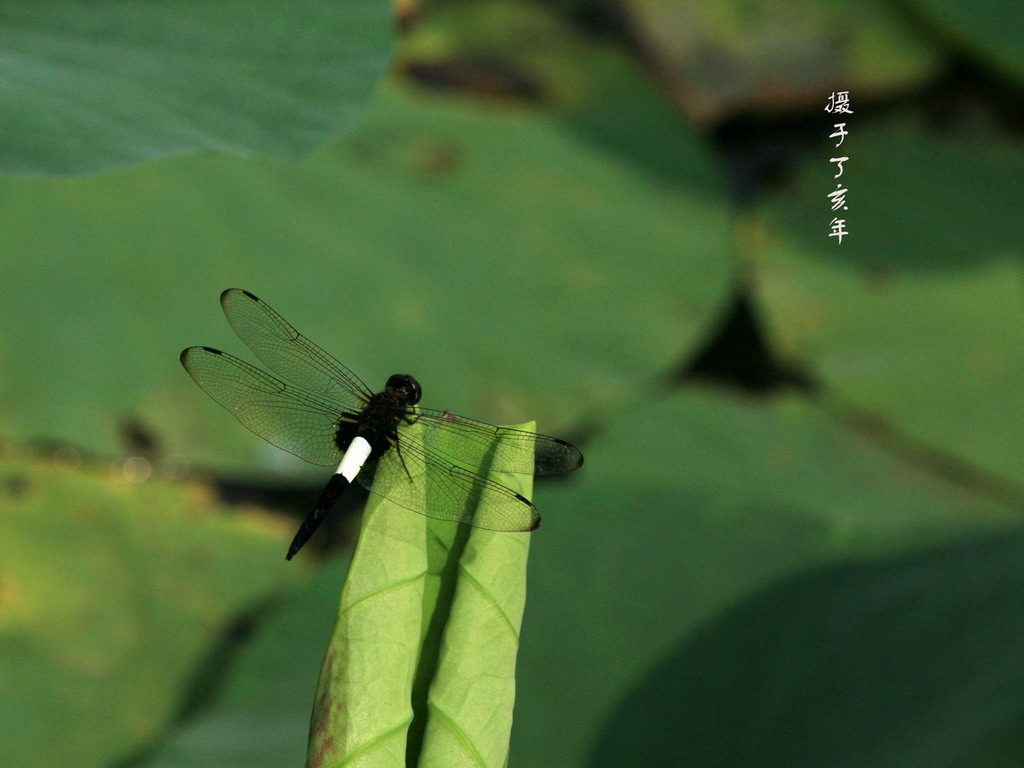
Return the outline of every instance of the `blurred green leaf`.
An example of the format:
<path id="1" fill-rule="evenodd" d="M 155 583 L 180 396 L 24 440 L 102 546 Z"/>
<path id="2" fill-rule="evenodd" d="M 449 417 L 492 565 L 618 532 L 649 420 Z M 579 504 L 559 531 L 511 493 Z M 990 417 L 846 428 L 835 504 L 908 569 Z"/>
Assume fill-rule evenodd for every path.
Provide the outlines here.
<path id="1" fill-rule="evenodd" d="M 268 517 L 222 514 L 198 487 L 155 481 L 134 485 L 112 474 L 108 477 L 22 461 L 0 462 L 0 491 L 4 512 L 0 519 L 0 538 L 5 543 L 0 558 L 0 720 L 5 724 L 0 761 L 5 766 L 109 766 L 153 742 L 181 708 L 193 678 L 234 617 L 281 590 L 297 572 L 281 566 L 286 532 Z"/>
<path id="2" fill-rule="evenodd" d="M 522 637 L 511 764 L 583 766 L 599 742 L 618 701 L 650 677 L 665 659 L 736 603 L 782 579 L 822 565 L 873 556 L 881 559 L 990 530 L 1019 529 L 1019 513 L 901 461 L 833 421 L 824 411 L 796 397 L 753 402 L 695 390 L 607 423 L 607 434 L 587 449 L 587 465 L 571 485 L 537 493 L 546 520 L 532 541 L 530 601 Z M 742 703 L 745 692 L 735 687 L 729 694 Z M 693 692 L 679 690 L 680 701 Z"/>
<path id="3" fill-rule="evenodd" d="M 403 38 L 398 63 L 422 87 L 541 108 L 578 132 L 579 138 L 638 166 L 642 171 L 671 185 L 688 187 L 705 196 L 725 193 L 725 178 L 711 143 L 692 126 L 682 120 L 662 87 L 651 79 L 633 54 L 609 39 L 584 32 L 566 16 L 545 5 L 497 0 L 479 0 L 430 7 Z"/>
<path id="4" fill-rule="evenodd" d="M 524 602 L 529 534 L 499 533 L 415 515 L 374 495 L 368 506 L 356 551 L 341 596 L 338 618 L 319 681 L 310 740 L 309 765 L 356 763 L 367 766 L 504 766 L 507 756 L 515 689 L 515 667 Z M 501 475 L 501 482 L 529 498 L 532 475 Z M 430 508 L 429 495 L 450 492 L 422 483 L 422 509 Z"/>
<path id="5" fill-rule="evenodd" d="M 718 633 L 724 617 L 746 615 L 743 603 L 792 578 L 833 564 L 857 572 L 866 555 L 897 569 L 917 552 L 987 532 L 1019 530 L 1020 514 L 904 462 L 833 422 L 822 410 L 794 397 L 765 402 L 728 398 L 697 390 L 607 422 L 607 434 L 588 449 L 586 467 L 567 483 L 542 487 L 538 496 L 545 523 L 531 538 L 530 602 L 522 632 L 511 765 L 584 765 L 594 753 L 621 701 L 644 685 L 679 651 Z M 322 615 L 330 614 L 341 566 L 281 617 L 282 623 L 226 680 L 225 706 L 190 726 L 177 743 L 190 745 L 188 765 L 274 766 L 287 764 L 244 757 L 229 762 L 225 756 L 255 744 L 272 755 L 297 754 L 294 733 L 283 752 L 284 735 L 307 717 L 310 696 L 301 696 L 301 686 L 310 684 L 327 632 Z M 417 522 L 417 516 L 395 509 L 395 522 Z M 482 635 L 476 635 L 477 654 L 488 651 Z M 292 695 L 281 691 L 282 681 L 295 681 Z M 675 707 L 693 692 L 680 689 Z M 965 722 L 985 715 L 964 712 Z"/>
<path id="6" fill-rule="evenodd" d="M 937 25 L 946 36 L 965 49 L 975 58 L 997 69 L 1014 79 L 1018 89 L 1024 80 L 1024 15 L 1019 4 L 1013 0 L 1001 0 L 976 3 L 965 0 L 914 0 L 910 4 L 931 23 Z"/>
<path id="7" fill-rule="evenodd" d="M 164 440 L 165 449 L 196 462 L 238 467 L 258 456 L 271 468 L 286 455 L 256 439 L 195 388 L 176 360 L 180 349 L 198 343 L 242 353 L 216 303 L 221 289 L 234 286 L 250 289 L 376 388 L 394 371 L 413 372 L 424 386 L 424 403 L 503 424 L 537 412 L 542 431 L 554 432 L 591 408 L 620 402 L 702 343 L 730 288 L 728 208 L 718 189 L 673 188 L 587 142 L 560 120 L 532 112 L 452 102 L 396 88 L 383 94 L 357 134 L 294 166 L 217 157 L 163 161 L 105 178 L 50 182 L 2 180 L 0 282 L 9 288 L 0 307 L 0 324 L 20 331 L 0 338 L 0 428 L 12 436 L 51 435 L 110 452 L 118 451 L 116 423 L 123 412 L 137 413 Z"/>
<path id="8" fill-rule="evenodd" d="M 157 756 L 145 765 L 151 768 L 274 768 L 303 765 L 307 749 L 309 723 L 319 669 L 334 622 L 340 589 L 349 565 L 348 554 L 332 560 L 288 601 L 268 615 L 224 671 L 223 684 L 205 704 L 202 712 L 171 734 Z"/>
<path id="9" fill-rule="evenodd" d="M 607 723 L 587 765 L 594 767 L 631 765 L 734 766 L 738 768 L 856 768 L 882 765 L 897 768 L 1021 766 L 1020 752 L 991 750 L 991 743 L 1021 731 L 1024 709 L 1019 693 L 1024 682 L 1024 614 L 1020 610 L 1024 572 L 1024 534 L 1015 532 L 879 561 L 858 562 L 811 572 L 766 590 L 740 604 L 676 647 L 619 703 Z"/>
<path id="10" fill-rule="evenodd" d="M 915 87 L 941 67 L 940 51 L 909 26 L 892 4 L 875 0 L 853 4 L 837 1 L 801 0 L 713 3 L 679 3 L 672 0 L 629 0 L 626 4 L 633 17 L 640 37 L 686 110 L 700 122 L 716 122 L 733 115 L 746 115 L 755 110 L 774 115 L 785 109 L 824 108 L 828 95 L 839 88 L 850 90 L 855 97 L 871 97 Z"/>
<path id="11" fill-rule="evenodd" d="M 992 128 L 939 131 L 908 120 L 875 126 L 859 126 L 856 115 L 839 117 L 823 114 L 818 138 L 823 140 L 819 150 L 799 163 L 793 186 L 774 195 L 764 207 L 768 219 L 786 238 L 806 248 L 816 259 L 833 264 L 840 273 L 867 267 L 877 269 L 878 284 L 885 285 L 887 275 L 902 281 L 904 272 L 969 267 L 1012 256 L 1024 258 L 1024 229 L 1019 216 L 1019 196 L 1013 193 L 1024 173 L 1024 151 L 1019 143 Z M 828 236 L 832 217 L 846 218 L 849 235 L 839 244 Z M 833 212 L 828 194 L 839 185 L 846 189 L 846 210 Z M 848 134 L 837 149 L 835 139 L 827 139 L 835 122 L 845 120 Z M 837 167 L 829 158 L 845 156 L 842 176 L 836 180 Z"/>
<path id="12" fill-rule="evenodd" d="M 224 1 L 209 4 L 184 0 L 157 3 L 140 0 L 38 0 L 6 4 L 0 24 L 0 47 L 6 52 L 0 71 L 0 97 L 6 116 L 0 136 L 0 169 L 9 173 L 43 175 L 94 172 L 162 155 L 212 150 L 241 155 L 264 154 L 293 158 L 308 152 L 360 115 L 389 59 L 391 24 L 389 4 L 375 0 L 305 0 L 295 3 Z"/>
<path id="13" fill-rule="evenodd" d="M 826 235 L 833 214 L 825 196 L 835 183 L 816 174 L 822 168 L 832 176 L 826 154 L 807 164 L 794 192 L 773 199 L 766 216 L 777 232 L 762 232 L 752 251 L 756 289 L 770 333 L 786 357 L 806 365 L 834 395 L 884 421 L 919 442 L 1019 483 L 1024 480 L 1020 457 L 1024 452 L 1024 406 L 1019 395 L 1024 363 L 1014 328 L 1024 327 L 1024 303 L 1020 290 L 1024 235 L 1010 190 L 1024 175 L 1024 156 L 1009 143 L 991 136 L 974 139 L 943 139 L 903 127 L 857 131 L 841 148 L 851 159 L 841 179 L 849 190 L 846 217 L 849 234 L 840 245 Z"/>

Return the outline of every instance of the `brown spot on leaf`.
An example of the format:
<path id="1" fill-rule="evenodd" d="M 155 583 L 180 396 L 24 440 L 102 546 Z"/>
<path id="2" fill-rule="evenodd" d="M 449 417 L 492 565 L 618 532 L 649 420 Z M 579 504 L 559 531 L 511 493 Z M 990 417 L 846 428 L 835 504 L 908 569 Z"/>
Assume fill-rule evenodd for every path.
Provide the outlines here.
<path id="1" fill-rule="evenodd" d="M 20 498 L 26 495 L 31 489 L 31 483 L 24 475 L 16 474 L 4 476 L 2 482 L 2 486 L 5 493 L 12 498 Z"/>
<path id="2" fill-rule="evenodd" d="M 452 91 L 486 97 L 534 102 L 540 102 L 543 98 L 543 90 L 540 83 L 508 62 L 483 56 L 474 58 L 463 58 L 429 61 L 415 61 L 406 63 L 403 69 L 405 74 L 418 85 L 436 91 L 448 92 Z"/>

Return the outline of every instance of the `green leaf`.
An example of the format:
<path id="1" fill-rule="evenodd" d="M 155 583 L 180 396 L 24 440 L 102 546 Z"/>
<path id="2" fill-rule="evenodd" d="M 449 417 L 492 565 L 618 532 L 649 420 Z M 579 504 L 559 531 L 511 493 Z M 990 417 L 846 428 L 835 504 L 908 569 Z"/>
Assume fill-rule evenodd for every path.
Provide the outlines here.
<path id="1" fill-rule="evenodd" d="M 912 278 L 919 272 L 965 268 L 1014 256 L 1024 259 L 1023 227 L 1017 215 L 1016 196 L 1009 192 L 1024 174 L 1024 156 L 1016 140 L 994 130 L 950 129 L 943 131 L 909 118 L 873 126 L 859 124 L 854 100 L 855 115 L 837 117 L 822 113 L 816 138 L 821 141 L 818 150 L 799 163 L 793 185 L 771 197 L 763 208 L 768 219 L 788 241 L 799 244 L 817 259 L 838 268 L 874 268 L 879 277 L 903 275 Z M 836 216 L 827 197 L 839 185 L 847 188 L 845 217 L 850 235 L 840 244 L 828 236 L 830 220 Z M 847 135 L 838 149 L 828 136 L 838 121 L 845 120 Z M 846 156 L 842 177 L 836 180 L 837 166 L 829 161 L 830 157 Z"/>
<path id="2" fill-rule="evenodd" d="M 862 561 L 813 571 L 765 590 L 738 605 L 671 650 L 618 704 L 609 718 L 587 764 L 592 768 L 628 765 L 733 766 L 737 768 L 799 768 L 881 766 L 905 768 L 1020 766 L 1019 736 L 1024 710 L 1019 692 L 1024 684 L 1024 612 L 1020 611 L 1024 566 L 1024 535 L 1019 530 L 883 560 Z M 1005 737 L 1017 742 L 1008 751 Z"/>
<path id="3" fill-rule="evenodd" d="M 52 182 L 0 179 L 0 284 L 17 285 L 0 304 L 0 326 L 21 329 L 0 337 L 0 428 L 13 436 L 54 435 L 101 451 L 116 452 L 117 418 L 128 409 L 162 437 L 169 452 L 209 465 L 299 471 L 281 462 L 289 456 L 257 440 L 195 387 L 176 360 L 181 348 L 200 343 L 247 356 L 217 307 L 218 292 L 233 285 L 251 290 L 377 389 L 395 371 L 413 372 L 424 386 L 423 403 L 499 423 L 535 414 L 544 431 L 556 431 L 592 407 L 619 403 L 701 343 L 728 296 L 731 275 L 728 208 L 716 188 L 671 187 L 543 113 L 446 100 L 398 87 L 384 90 L 359 131 L 296 166 L 221 157 L 184 158 L 148 164 L 108 177 Z M 494 344 L 509 327 L 517 329 L 503 345 Z"/>
<path id="4" fill-rule="evenodd" d="M 989 0 L 983 4 L 962 0 L 913 0 L 909 5 L 923 16 L 926 23 L 935 25 L 948 40 L 969 53 L 972 58 L 983 62 L 1013 79 L 1018 88 L 1024 80 L 1024 17 L 1020 10 L 1020 5 L 1014 0 Z"/>
<path id="5" fill-rule="evenodd" d="M 829 93 L 840 85 L 854 94 L 874 98 L 881 94 L 912 89 L 941 68 L 941 55 L 918 30 L 912 28 L 892 4 L 878 0 L 862 0 L 854 5 L 836 0 L 761 0 L 682 4 L 672 0 L 627 0 L 626 5 L 645 43 L 645 52 L 652 54 L 689 113 L 701 121 L 718 122 L 731 115 L 744 115 L 754 110 L 773 115 L 787 109 L 822 109 Z"/>
<path id="6" fill-rule="evenodd" d="M 515 663 L 525 596 L 526 565 L 530 536 L 526 533 L 499 533 L 426 518 L 374 496 L 368 505 L 359 541 L 341 597 L 337 623 L 326 655 L 316 697 L 310 743 L 309 766 L 357 765 L 364 766 L 504 766 L 507 756 L 515 689 Z M 532 475 L 500 475 L 500 482 L 529 497 Z M 427 479 L 421 486 L 423 508 L 429 508 L 428 495 L 439 491 Z M 414 440 L 415 426 L 407 433 Z"/>
<path id="7" fill-rule="evenodd" d="M 333 133 L 352 123 L 361 113 L 389 59 L 391 24 L 389 4 L 375 0 L 274 2 L 233 0 L 209 3 L 191 1 L 97 0 L 87 3 L 62 0 L 6 3 L 0 23 L 0 48 L 5 52 L 0 71 L 0 100 L 6 113 L 0 138 L 0 170 L 11 173 L 41 175 L 93 172 L 163 155 L 211 150 L 239 155 L 265 154 L 292 159 L 311 150 Z"/>
<path id="8" fill-rule="evenodd" d="M 586 33 L 572 19 L 549 5 L 500 0 L 477 0 L 431 7 L 403 37 L 399 54 L 400 66 L 414 73 L 436 73 L 422 78 L 427 86 L 454 88 L 458 84 L 464 92 L 482 92 L 485 96 L 534 105 L 541 103 L 546 112 L 577 132 L 582 141 L 609 151 L 671 186 L 683 185 L 704 196 L 725 194 L 726 184 L 719 161 L 708 142 L 695 127 L 681 120 L 661 85 L 651 79 L 637 61 L 612 39 Z M 445 72 L 454 81 L 445 83 Z"/>
<path id="9" fill-rule="evenodd" d="M 247 514 L 225 515 L 200 487 L 155 480 L 133 485 L 119 475 L 59 469 L 48 463 L 0 460 L 0 539 L 4 542 L 0 566 L 0 719 L 4 724 L 0 765 L 106 767 L 150 745 L 177 714 L 203 664 L 237 615 L 282 590 L 298 573 L 280 566 L 288 531 L 271 518 Z"/>
<path id="10" fill-rule="evenodd" d="M 986 533 L 1020 531 L 1020 513 L 973 490 L 935 477 L 848 429 L 821 408 L 797 396 L 755 400 L 700 391 L 682 393 L 605 423 L 606 431 L 587 448 L 587 463 L 571 482 L 537 492 L 546 520 L 532 540 L 530 600 L 519 663 L 516 721 L 511 752 L 512 765 L 586 766 L 620 701 L 653 677 L 664 659 L 737 604 L 774 584 L 810 569 L 872 557 L 880 560 Z M 736 686 L 729 693 L 740 707 L 746 691 Z M 619 765 L 686 765 L 638 760 Z M 694 692 L 676 689 L 677 700 L 684 701 Z"/>
<path id="11" fill-rule="evenodd" d="M 1024 229 L 1012 194 L 1006 194 L 1024 178 L 1024 158 L 1014 144 L 993 134 L 938 136 L 929 130 L 901 124 L 858 130 L 855 123 L 841 150 L 851 158 L 841 179 L 849 190 L 848 237 L 839 245 L 826 235 L 832 214 L 825 196 L 836 184 L 827 151 L 803 166 L 794 189 L 776 197 L 764 211 L 771 226 L 752 251 L 758 299 L 770 333 L 785 357 L 803 364 L 825 387 L 825 395 L 850 404 L 924 445 L 1023 486 L 1024 402 L 1019 396 L 1024 366 L 1015 329 L 1024 326 L 1024 303 L 1020 290 Z"/>
<path id="12" fill-rule="evenodd" d="M 223 670 L 222 686 L 203 702 L 202 710 L 192 719 L 170 732 L 158 754 L 146 764 L 147 768 L 276 768 L 302 765 L 306 753 L 310 710 L 324 648 L 330 637 L 339 594 L 349 563 L 348 554 L 332 559 L 289 599 L 269 611 L 255 630 L 250 641 L 242 645 Z"/>
<path id="13" fill-rule="evenodd" d="M 664 662 L 707 635 L 719 637 L 719 622 L 750 613 L 744 606 L 808 571 L 861 566 L 867 557 L 879 564 L 908 562 L 919 552 L 995 531 L 1013 534 L 1020 529 L 1020 515 L 976 491 L 933 476 L 833 420 L 824 409 L 795 396 L 762 401 L 691 391 L 606 420 L 604 434 L 588 446 L 586 466 L 562 483 L 541 484 L 536 496 L 545 521 L 530 539 L 530 599 L 517 666 L 516 710 L 510 765 L 586 765 L 629 697 L 650 683 Z M 312 679 L 329 633 L 322 615 L 331 612 L 343 571 L 340 563 L 280 618 L 288 624 L 257 640 L 262 649 L 230 672 L 222 707 L 188 727 L 177 741 L 176 758 L 162 765 L 276 768 L 298 760 L 312 693 Z M 987 716 L 963 707 L 964 727 Z M 474 655 L 488 652 L 484 637 L 473 637 Z M 978 751 L 998 748 L 986 738 Z M 679 690 L 675 706 L 693 691 Z M 394 516 L 417 517 L 403 509 Z"/>

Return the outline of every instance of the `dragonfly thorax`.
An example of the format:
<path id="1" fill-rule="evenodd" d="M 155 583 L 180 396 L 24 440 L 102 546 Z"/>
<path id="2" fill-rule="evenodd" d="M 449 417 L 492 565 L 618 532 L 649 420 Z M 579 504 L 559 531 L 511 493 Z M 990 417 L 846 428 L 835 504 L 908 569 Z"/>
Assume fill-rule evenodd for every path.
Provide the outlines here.
<path id="1" fill-rule="evenodd" d="M 341 451 L 346 451 L 354 437 L 360 436 L 367 440 L 373 448 L 372 458 L 376 458 L 396 442 L 398 425 L 402 422 L 411 423 L 414 411 L 413 404 L 418 400 L 420 391 L 418 382 L 409 375 L 395 375 L 389 379 L 384 391 L 374 394 L 367 399 L 361 411 L 345 413 L 338 421 L 335 443 Z"/>

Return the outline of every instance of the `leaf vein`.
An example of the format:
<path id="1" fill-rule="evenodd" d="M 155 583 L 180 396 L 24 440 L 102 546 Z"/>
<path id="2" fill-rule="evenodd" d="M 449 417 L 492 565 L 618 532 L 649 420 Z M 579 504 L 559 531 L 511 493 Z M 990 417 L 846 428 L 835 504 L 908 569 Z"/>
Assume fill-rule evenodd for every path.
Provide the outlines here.
<path id="1" fill-rule="evenodd" d="M 473 585 L 481 596 L 489 603 L 500 616 L 518 645 L 519 641 L 519 634 L 510 618 L 502 607 L 488 589 L 460 563 L 460 572 L 463 578 Z"/>
<path id="2" fill-rule="evenodd" d="M 426 576 L 426 571 L 395 582 L 383 588 L 368 593 L 342 607 L 339 612 L 338 618 L 348 613 L 356 606 L 366 601 L 385 594 L 421 580 Z"/>
<path id="3" fill-rule="evenodd" d="M 465 753 L 473 762 L 473 764 L 482 768 L 486 768 L 486 762 L 464 730 L 457 725 L 452 717 L 451 717 L 441 709 L 431 702 L 427 703 L 432 716 L 437 718 L 439 722 L 453 734 Z"/>
<path id="4" fill-rule="evenodd" d="M 346 753 L 338 764 L 338 768 L 343 768 L 371 750 L 382 742 L 396 733 L 408 728 L 408 726 L 411 721 L 411 717 L 393 727 L 379 733 Z"/>

